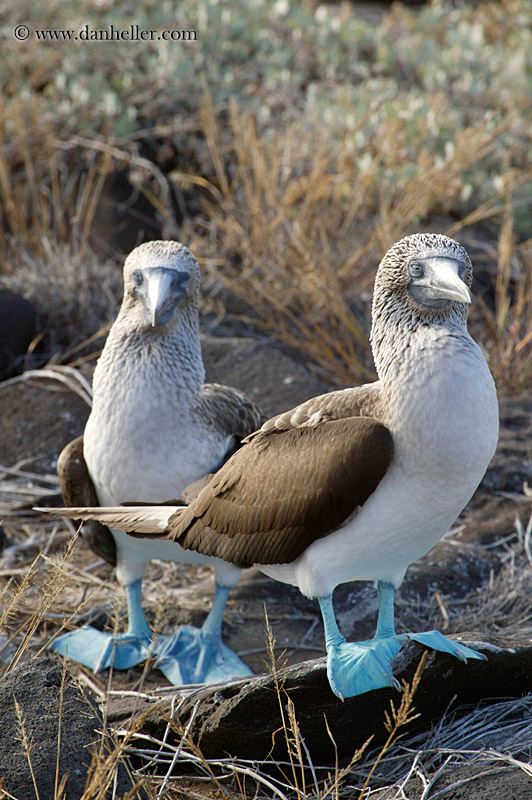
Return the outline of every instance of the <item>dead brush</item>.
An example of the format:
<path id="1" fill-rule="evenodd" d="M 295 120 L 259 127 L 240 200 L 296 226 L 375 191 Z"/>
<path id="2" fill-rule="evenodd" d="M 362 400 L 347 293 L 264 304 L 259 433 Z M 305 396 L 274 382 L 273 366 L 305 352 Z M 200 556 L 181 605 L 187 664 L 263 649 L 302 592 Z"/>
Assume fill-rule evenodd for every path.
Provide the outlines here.
<path id="1" fill-rule="evenodd" d="M 97 243 L 107 255 L 117 255 L 97 235 L 94 229 L 97 212 L 109 177 L 123 168 L 129 169 L 132 185 L 143 194 L 170 230 L 175 231 L 168 180 L 155 163 L 141 156 L 135 139 L 118 142 L 111 134 L 97 133 L 83 136 L 58 130 L 57 120 L 53 121 L 44 114 L 38 100 L 12 101 L 0 124 L 0 251 L 8 260 L 14 249 L 23 246 L 26 251 L 39 258 L 46 255 L 44 245 L 49 242 L 59 246 L 70 245 L 83 259 Z"/>
<path id="2" fill-rule="evenodd" d="M 41 580 L 43 563 L 48 557 L 39 552 L 28 567 L 22 570 L 22 578 L 18 582 L 13 575 L 2 588 L 0 593 L 3 609 L 0 619 L 0 630 L 3 640 L 0 652 L 9 648 L 16 641 L 18 645 L 6 668 L 6 674 L 19 663 L 29 645 L 34 643 L 33 638 L 47 616 L 48 612 L 61 594 L 67 581 L 67 568 L 72 558 L 75 545 L 75 537 L 68 542 L 64 555 L 57 566 L 52 564 L 52 569 L 48 571 L 43 586 Z M 34 602 L 36 595 L 40 598 L 39 603 Z M 51 538 L 55 538 L 55 531 L 52 531 Z M 53 527 L 57 529 L 57 522 Z"/>
<path id="3" fill-rule="evenodd" d="M 78 159 L 66 158 L 58 143 L 51 125 L 41 113 L 39 102 L 10 104 L 9 125 L 18 131 L 16 137 L 8 136 L 7 119 L 0 128 L 0 250 L 8 253 L 11 241 L 22 242 L 37 256 L 42 255 L 42 242 L 48 240 L 64 243 L 72 239 L 80 241 L 82 250 L 86 245 L 106 177 L 115 166 L 111 148 L 107 146 L 102 153 L 79 150 Z"/>
<path id="4" fill-rule="evenodd" d="M 20 293 L 33 302 L 40 313 L 39 328 L 28 353 L 27 363 L 38 348 L 37 362 L 41 365 L 51 358 L 63 361 L 75 352 L 85 359 L 87 346 L 107 332 L 106 323 L 116 315 L 121 284 L 121 271 L 94 250 L 97 246 L 108 255 L 116 255 L 98 238 L 96 218 L 108 178 L 121 169 L 127 168 L 134 177 L 137 190 L 145 195 L 169 230 L 174 230 L 170 206 L 168 181 L 156 165 L 138 154 L 138 142 L 131 141 L 120 147 L 111 136 L 71 136 L 66 140 L 57 130 L 57 125 L 43 115 L 38 101 L 11 102 L 0 126 L 0 280 L 2 286 Z"/>
<path id="5" fill-rule="evenodd" d="M 524 524 L 517 514 L 515 520 L 515 530 L 505 539 L 493 543 L 492 548 L 497 550 L 502 565 L 496 576 L 492 574 L 489 581 L 464 598 L 452 601 L 446 607 L 448 618 L 448 630 L 455 633 L 480 629 L 486 632 L 517 638 L 532 636 L 532 614 L 529 601 L 532 588 L 532 553 L 531 548 L 532 526 L 532 512 Z M 441 625 L 441 609 L 435 608 L 428 625 Z"/>
<path id="6" fill-rule="evenodd" d="M 493 701 L 467 708 L 449 709 L 431 729 L 400 740 L 393 744 L 380 763 L 379 787 L 372 794 L 380 800 L 428 800 L 432 798 L 462 796 L 462 792 L 474 792 L 475 781 L 484 777 L 505 771 L 521 769 L 528 777 L 531 773 L 530 756 L 532 750 L 531 697 L 527 696 L 520 699 Z M 366 764 L 355 766 L 351 780 L 364 778 Z M 377 753 L 373 751 L 367 754 L 367 763 L 376 758 Z"/>
<path id="7" fill-rule="evenodd" d="M 0 595 L 0 604 L 3 609 L 0 619 L 0 652 L 6 665 L 3 671 L 5 676 L 20 663 L 23 658 L 30 659 L 44 650 L 41 639 L 43 629 L 53 616 L 52 609 L 61 605 L 66 586 L 75 579 L 72 561 L 77 543 L 77 536 L 70 536 L 64 552 L 59 558 L 50 559 L 46 554 L 39 553 L 27 567 L 22 570 L 22 578 L 18 581 L 14 576 L 2 584 Z M 102 731 L 95 731 L 95 745 L 92 751 L 86 787 L 79 800 L 104 800 L 112 791 L 118 768 L 129 769 L 126 755 L 130 740 L 136 730 L 134 726 L 126 737 L 118 740 L 110 730 L 104 717 Z M 34 737 L 16 696 L 14 700 L 21 745 L 26 758 L 36 800 L 44 800 L 39 790 L 39 775 L 35 773 L 32 762 L 32 753 Z M 67 673 L 64 662 L 58 702 L 57 749 L 55 788 L 52 800 L 64 800 L 68 789 L 68 776 L 60 773 L 60 758 L 62 737 L 66 735 L 62 728 L 63 694 Z M 132 788 L 124 800 L 133 800 L 141 796 L 138 791 L 142 781 L 132 780 Z M 55 537 L 58 523 L 53 523 L 53 530 L 45 529 L 45 537 L 50 543 Z M 9 800 L 14 797 L 2 787 L 0 796 Z M 75 610 L 79 613 L 93 598 L 89 597 Z M 85 754 L 80 752 L 80 759 L 85 759 Z M 18 570 L 12 569 L 16 577 Z"/>
<path id="8" fill-rule="evenodd" d="M 516 243 L 513 231 L 513 225 L 511 193 L 507 193 L 504 205 L 503 220 L 500 232 L 496 256 L 497 260 L 497 269 L 495 281 L 495 306 L 491 309 L 481 297 L 479 301 L 480 321 L 483 325 L 482 330 L 482 339 L 488 355 L 490 367 L 497 383 L 512 393 L 518 393 L 532 381 L 532 241 L 528 240 L 520 245 Z"/>
<path id="9" fill-rule="evenodd" d="M 26 367 L 36 348 L 40 348 L 39 362 L 60 350 L 63 339 L 74 345 L 95 331 L 116 307 L 116 282 L 108 265 L 102 266 L 88 243 L 96 209 L 107 177 L 117 164 L 109 145 L 101 152 L 71 145 L 68 152 L 61 148 L 49 121 L 42 115 L 37 101 L 24 103 L 13 101 L 0 126 L 0 275 L 2 287 L 19 292 L 32 301 L 40 312 L 39 328 L 28 354 Z M 12 129 L 17 131 L 17 137 L 11 135 Z"/>
<path id="10" fill-rule="evenodd" d="M 399 708 L 392 707 L 386 715 L 385 724 L 388 736 L 383 746 L 373 754 L 371 759 L 365 758 L 370 739 L 341 766 L 337 757 L 333 768 L 314 764 L 298 724 L 295 706 L 284 686 L 282 655 L 275 656 L 276 642 L 266 613 L 266 635 L 267 667 L 272 676 L 278 700 L 281 725 L 272 732 L 272 752 L 278 735 L 283 738 L 288 761 L 270 756 L 260 763 L 233 757 L 214 759 L 206 758 L 201 751 L 201 743 L 194 740 L 192 730 L 201 699 L 196 700 L 186 725 L 176 718 L 181 705 L 186 698 L 190 702 L 201 688 L 175 690 L 171 713 L 165 717 L 167 721 L 166 731 L 161 740 L 143 732 L 138 718 L 132 725 L 117 732 L 119 737 L 130 737 L 129 753 L 143 765 L 136 772 L 137 778 L 144 775 L 155 799 L 198 798 L 210 797 L 246 800 L 251 797 L 262 800 L 273 798 L 280 800 L 337 800 L 341 798 L 365 798 L 373 791 L 370 787 L 374 771 L 393 745 L 401 738 L 402 731 L 416 716 L 413 710 L 413 698 L 427 657 L 422 658 L 410 685 L 405 682 Z M 352 785 L 356 765 L 359 788 Z M 323 720 L 336 750 L 336 746 L 326 720 Z M 229 684 L 220 684 L 221 690 Z"/>
<path id="11" fill-rule="evenodd" d="M 95 350 L 95 343 L 101 344 L 110 325 L 106 321 L 116 317 L 120 287 L 119 271 L 89 249 L 83 253 L 74 243 L 68 245 L 44 238 L 41 242 L 42 254 L 38 257 L 28 249 L 24 243 L 14 245 L 6 258 L 4 274 L 0 278 L 1 286 L 21 294 L 34 303 L 37 310 L 37 330 L 25 356 L 24 365 L 25 370 L 47 364 L 68 363 L 77 365 L 98 356 L 100 349 Z"/>
<path id="12" fill-rule="evenodd" d="M 357 150 L 354 128 L 334 145 L 318 134 L 301 131 L 294 124 L 281 135 L 259 134 L 253 114 L 241 112 L 234 101 L 230 106 L 227 125 L 224 129 L 207 92 L 200 113 L 212 164 L 212 180 L 173 172 L 172 179 L 186 187 L 196 183 L 205 193 L 204 220 L 195 220 L 190 232 L 190 246 L 199 255 L 207 280 L 210 308 L 225 307 L 225 312 L 248 322 L 292 348 L 311 368 L 335 383 L 348 385 L 375 377 L 368 343 L 370 288 L 379 258 L 396 239 L 421 228 L 432 213 L 451 207 L 461 197 L 468 171 L 494 157 L 500 138 L 514 122 L 511 118 L 491 127 L 482 120 L 457 133 L 444 158 L 420 145 L 417 169 L 404 186 L 396 187 L 384 169 L 391 152 L 390 136 L 377 137 L 371 169 L 361 167 L 364 153 Z M 523 278 L 514 310 L 520 316 L 519 333 L 512 327 L 510 356 L 494 356 L 494 372 L 508 373 L 506 361 L 518 359 L 519 364 L 511 367 L 528 376 L 527 331 L 521 331 L 530 299 L 529 283 Z M 463 220 L 468 225 L 502 215 L 504 194 L 529 180 L 530 175 L 507 173 L 506 192 L 496 192 Z M 503 282 L 499 285 L 500 309 L 506 301 L 509 286 Z M 446 232 L 452 234 L 464 226 L 459 222 Z"/>

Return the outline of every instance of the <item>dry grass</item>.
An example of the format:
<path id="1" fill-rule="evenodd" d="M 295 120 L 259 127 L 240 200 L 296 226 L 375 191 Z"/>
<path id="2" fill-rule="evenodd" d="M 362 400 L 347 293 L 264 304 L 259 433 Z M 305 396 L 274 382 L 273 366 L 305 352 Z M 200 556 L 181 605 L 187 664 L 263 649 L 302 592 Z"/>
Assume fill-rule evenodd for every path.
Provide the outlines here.
<path id="1" fill-rule="evenodd" d="M 139 155 L 136 141 L 118 145 L 112 137 L 71 135 L 67 140 L 58 135 L 56 124 L 42 114 L 41 104 L 35 99 L 33 103 L 11 103 L 8 116 L 0 124 L 0 223 L 1 285 L 20 293 L 33 302 L 40 313 L 40 327 L 28 354 L 28 362 L 34 350 L 38 353 L 32 360 L 39 366 L 47 362 L 72 361 L 72 354 L 93 358 L 100 353 L 87 350 L 90 344 L 103 338 L 116 314 L 121 293 L 121 271 L 119 254 L 109 248 L 94 224 L 107 180 L 120 170 L 127 169 L 160 217 L 165 220 L 169 233 L 176 230 L 169 211 L 170 203 L 168 182 L 156 164 Z M 112 220 L 102 222 L 106 235 Z M 17 130 L 16 138 L 8 134 L 13 128 Z"/>
<path id="2" fill-rule="evenodd" d="M 462 791 L 467 787 L 474 791 L 474 779 L 517 768 L 529 776 L 532 751 L 531 697 L 527 696 L 519 700 L 503 700 L 446 713 L 434 728 L 396 743 L 381 761 L 379 777 L 381 788 L 376 788 L 371 796 L 377 800 L 429 800 L 441 796 L 452 797 L 449 786 L 455 791 Z M 368 761 L 377 755 L 374 751 L 368 754 Z M 364 772 L 355 770 L 360 779 Z M 462 768 L 462 774 L 456 772 L 455 767 Z"/>
<path id="3" fill-rule="evenodd" d="M 288 345 L 296 356 L 334 384 L 349 385 L 375 377 L 368 340 L 371 287 L 378 259 L 392 243 L 407 233 L 424 228 L 434 215 L 453 207 L 465 190 L 468 172 L 495 158 L 501 140 L 517 122 L 511 115 L 498 125 L 476 122 L 456 133 L 444 157 L 419 145 L 418 167 L 404 185 L 397 186 L 386 170 L 393 149 L 392 142 L 403 135 L 400 119 L 376 138 L 370 167 L 355 136 L 380 108 L 377 101 L 354 126 L 335 143 L 294 122 L 283 134 L 259 133 L 255 116 L 231 102 L 225 128 L 206 89 L 200 116 L 211 164 L 201 176 L 175 171 L 168 177 L 130 146 L 75 135 L 65 144 L 46 128 L 37 135 L 30 111 L 20 109 L 13 121 L 20 125 L 21 139 L 0 146 L 0 249 L 5 255 L 2 284 L 31 298 L 42 311 L 42 326 L 31 349 L 40 349 L 38 365 L 48 362 L 74 363 L 97 356 L 109 321 L 115 316 L 121 288 L 120 267 L 96 255 L 88 241 L 105 179 L 120 166 L 139 173 L 139 186 L 169 230 L 175 232 L 170 203 L 171 183 L 184 189 L 199 188 L 204 196 L 204 213 L 189 220 L 188 232 L 179 233 L 199 256 L 204 270 L 205 308 L 251 322 L 256 328 Z M 497 191 L 459 221 L 438 227 L 460 239 L 460 233 L 482 223 L 499 224 L 500 233 L 491 253 L 494 302 L 480 298 L 471 315 L 472 330 L 485 349 L 498 385 L 517 392 L 532 381 L 532 245 L 516 241 L 513 218 L 532 175 L 509 167 L 502 169 Z"/>
<path id="4" fill-rule="evenodd" d="M 446 14 L 442 4 L 428 4 L 415 14 L 397 5 L 369 25 L 356 7 L 263 2 L 255 9 L 183 4 L 179 16 L 202 31 L 197 47 L 163 53 L 158 46 L 147 46 L 138 65 L 129 50 L 102 46 L 72 54 L 72 43 L 6 42 L 4 60 L 10 59 L 0 131 L 0 243 L 2 282 L 35 299 L 43 314 L 44 353 L 39 364 L 88 338 L 114 315 L 120 284 L 119 270 L 91 252 L 95 243 L 111 257 L 109 229 L 100 237 L 94 225 L 108 178 L 126 171 L 132 195 L 144 195 L 166 237 L 184 237 L 201 256 L 209 277 L 207 306 L 250 319 L 256 327 L 288 344 L 299 357 L 333 382 L 346 385 L 374 376 L 368 342 L 370 286 L 377 262 L 389 245 L 406 233 L 434 225 L 456 235 L 478 225 L 500 243 L 492 261 L 495 304 L 477 309 L 472 320 L 490 357 L 493 372 L 502 387 L 525 387 L 531 380 L 531 272 L 526 211 L 530 203 L 530 93 L 526 37 L 531 12 L 525 0 L 466 5 Z M 40 14 L 43 27 L 72 27 L 94 16 L 100 26 L 128 17 L 129 9 L 88 1 L 81 6 L 53 4 Z M 10 2 L 6 9 L 6 31 L 26 14 L 33 19 L 29 4 Z M 150 2 L 145 22 L 158 29 L 166 21 L 164 10 Z M 214 99 L 201 100 L 201 75 L 206 75 Z M 265 50 L 262 35 L 268 20 L 273 44 Z M 236 37 L 245 50 L 218 47 Z M 181 106 L 173 88 L 178 82 L 186 92 Z M 197 213 L 198 194 L 206 195 L 203 215 Z M 217 19 L 215 34 L 206 20 Z"/>
<path id="5" fill-rule="evenodd" d="M 73 243 L 79 252 L 80 260 L 91 253 L 92 245 L 97 244 L 109 255 L 116 255 L 95 232 L 94 224 L 107 179 L 121 169 L 127 169 L 133 182 L 152 204 L 154 209 L 172 227 L 174 222 L 170 212 L 169 182 L 155 163 L 141 156 L 136 141 L 118 142 L 110 135 L 105 136 L 102 132 L 86 135 L 72 133 L 66 138 L 55 122 L 43 114 L 39 99 L 10 104 L 9 114 L 0 126 L 0 251 L 8 254 L 23 243 L 26 249 L 38 258 L 46 256 L 46 242 L 61 244 Z M 14 128 L 17 132 L 16 138 L 9 135 Z"/>
<path id="6" fill-rule="evenodd" d="M 23 295 L 35 304 L 38 314 L 36 335 L 27 352 L 24 365 L 25 369 L 66 362 L 73 366 L 98 356 L 111 321 L 116 316 L 121 289 L 121 269 L 109 261 L 101 259 L 89 249 L 80 249 L 74 244 L 66 244 L 47 238 L 40 241 L 42 252 L 39 257 L 22 243 L 14 243 L 7 254 L 1 282 L 2 286 Z"/>
<path id="7" fill-rule="evenodd" d="M 495 283 L 495 301 L 494 308 L 489 308 L 487 304 L 480 298 L 479 309 L 475 323 L 482 341 L 486 349 L 491 370 L 497 383 L 506 389 L 518 391 L 529 385 L 532 378 L 532 240 L 518 245 L 513 237 L 511 201 L 509 195 L 505 204 L 503 221 L 497 248 L 497 269 Z"/>
<path id="8" fill-rule="evenodd" d="M 205 191 L 204 220 L 194 219 L 190 245 L 199 255 L 206 273 L 211 307 L 221 302 L 225 313 L 235 314 L 291 347 L 310 367 L 335 383 L 351 385 L 374 376 L 368 342 L 370 290 L 378 260 L 388 247 L 406 233 L 421 229 L 432 214 L 449 207 L 462 195 L 466 172 L 492 157 L 499 141 L 515 121 L 509 118 L 497 126 L 475 123 L 457 133 L 444 158 L 421 148 L 416 172 L 401 189 L 388 180 L 383 165 L 389 157 L 394 130 L 376 142 L 372 168 L 366 172 L 364 153 L 355 146 L 357 129 L 367 122 L 365 117 L 334 146 L 314 131 L 305 131 L 294 125 L 282 134 L 259 134 L 254 115 L 231 103 L 227 130 L 216 113 L 208 92 L 200 113 L 214 173 L 213 180 L 173 173 L 174 180 L 185 186 L 195 183 Z M 494 270 L 495 309 L 483 303 L 473 322 L 490 357 L 493 373 L 501 385 L 522 388 L 532 378 L 532 291 L 529 243 L 517 247 L 512 237 L 512 193 L 532 175 L 507 171 L 500 190 L 460 222 L 448 226 L 446 232 L 457 237 L 463 228 L 500 217 L 503 221 Z"/>
<path id="9" fill-rule="evenodd" d="M 198 687 L 158 687 L 157 676 L 145 670 L 133 670 L 130 675 L 96 675 L 74 665 L 78 680 L 102 711 L 104 724 L 93 756 L 86 790 L 81 800 L 103 798 L 119 767 L 134 759 L 133 783 L 141 782 L 150 799 L 173 800 L 177 797 L 298 800 L 367 800 L 374 797 L 389 800 L 427 800 L 456 765 L 465 764 L 482 772 L 516 768 L 527 771 L 532 748 L 532 726 L 528 724 L 531 700 L 503 702 L 446 715 L 435 729 L 409 737 L 408 725 L 416 711 L 414 693 L 421 677 L 422 663 L 411 686 L 404 686 L 399 706 L 393 709 L 385 723 L 389 738 L 384 746 L 370 751 L 370 742 L 347 762 L 326 767 L 313 762 L 299 730 L 297 709 L 284 686 L 278 650 L 271 628 L 267 626 L 266 655 L 278 694 L 281 724 L 274 736 L 282 736 L 289 754 L 289 761 L 257 763 L 238 759 L 206 759 L 191 734 L 192 719 L 185 728 L 177 726 L 174 718 L 184 698 L 193 699 Z M 72 546 L 71 527 L 11 511 L 3 516 L 12 544 L 3 555 L 0 572 L 0 604 L 5 610 L 2 616 L 2 657 L 8 671 L 24 658 L 33 658 L 62 626 L 86 622 L 88 608 L 94 614 L 106 613 L 113 627 L 121 623 L 123 602 L 115 582 L 109 582 L 110 571 L 84 548 Z M 488 584 L 461 601 L 443 598 L 450 631 L 474 629 L 527 637 L 532 636 L 532 619 L 527 598 L 532 588 L 532 519 L 523 521 L 516 519 L 514 535 L 498 544 L 502 565 L 500 572 Z M 1 487 L 5 513 L 23 500 L 33 503 L 54 485 L 54 476 L 44 476 L 40 487 L 27 488 L 29 472 L 10 470 Z M 143 717 L 135 711 L 140 701 L 148 701 L 150 710 L 161 697 L 171 697 L 173 711 L 167 721 L 167 731 L 159 740 L 143 732 Z M 114 730 L 105 717 L 113 696 L 126 696 L 131 704 L 131 721 Z M 162 598 L 177 576 L 157 565 L 146 581 L 146 596 Z M 437 603 L 418 610 L 418 623 L 425 627 L 442 624 Z M 20 734 L 27 757 L 30 776 L 33 732 L 21 713 L 19 720 Z M 57 771 L 55 800 L 60 800 L 65 777 Z M 39 775 L 35 775 L 37 799 Z M 69 734 L 62 728 L 61 739 Z"/>
<path id="10" fill-rule="evenodd" d="M 106 148 L 103 153 L 88 152 L 85 159 L 81 151 L 77 160 L 78 169 L 72 170 L 73 159 L 67 161 L 58 145 L 50 122 L 42 118 L 40 104 L 16 103 L 10 109 L 10 123 L 17 128 L 17 138 L 6 138 L 4 128 L 0 126 L 0 189 L 2 200 L 0 204 L 0 247 L 7 252 L 11 241 L 24 241 L 29 249 L 39 257 L 43 254 L 42 242 L 51 239 L 58 242 L 78 241 L 82 250 L 86 247 L 96 208 L 99 201 L 105 180 L 115 166 L 110 148 Z"/>
<path id="11" fill-rule="evenodd" d="M 448 618 L 448 631 L 457 632 L 478 629 L 479 622 L 486 632 L 510 636 L 530 638 L 532 634 L 532 613 L 529 600 L 532 589 L 532 557 L 530 539 L 532 532 L 532 515 L 523 523 L 517 515 L 513 536 L 497 546 L 503 566 L 499 572 L 486 584 L 475 591 L 474 595 L 452 603 L 446 607 Z M 432 624 L 437 626 L 441 624 L 441 612 L 435 608 L 432 617 Z"/>

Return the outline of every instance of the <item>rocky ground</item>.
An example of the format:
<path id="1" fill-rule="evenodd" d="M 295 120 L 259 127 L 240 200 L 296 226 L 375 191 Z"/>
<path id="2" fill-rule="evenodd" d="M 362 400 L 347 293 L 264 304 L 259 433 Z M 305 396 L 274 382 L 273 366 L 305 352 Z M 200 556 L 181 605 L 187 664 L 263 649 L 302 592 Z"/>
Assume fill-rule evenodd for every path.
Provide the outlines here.
<path id="1" fill-rule="evenodd" d="M 56 490 L 55 465 L 59 449 L 81 432 L 90 409 L 83 398 L 51 378 L 36 377 L 0 385 L 0 512 L 6 539 L 0 565 L 0 603 L 9 608 L 4 634 L 4 677 L 0 678 L 0 773 L 6 798 L 50 798 L 67 772 L 66 798 L 80 798 L 89 772 L 91 742 L 99 741 L 102 727 L 123 732 L 137 715 L 136 728 L 155 741 L 178 742 L 183 725 L 200 741 L 205 758 L 268 759 L 272 746 L 272 732 L 283 725 L 273 676 L 177 696 L 157 670 L 134 669 L 121 674 L 95 676 L 79 667 L 39 653 L 57 629 L 64 614 L 74 613 L 84 598 L 86 608 L 74 618 L 112 626 L 115 611 L 124 616 L 124 598 L 109 569 L 79 541 L 66 563 L 61 556 L 70 536 L 67 526 L 19 509 Z M 490 709 L 500 697 L 522 698 L 532 685 L 532 630 L 527 592 L 531 585 L 529 537 L 526 532 L 532 503 L 522 486 L 532 482 L 532 400 L 526 396 L 501 399 L 501 435 L 498 451 L 480 488 L 449 535 L 409 570 L 397 601 L 398 628 L 420 630 L 433 625 L 474 643 L 487 655 L 487 660 L 465 666 L 444 655 L 430 655 L 414 704 L 421 715 L 408 729 L 411 738 L 427 734 L 447 710 L 487 701 Z M 246 570 L 228 605 L 224 630 L 226 640 L 258 674 L 266 672 L 265 604 L 275 640 L 275 656 L 314 765 L 330 767 L 336 758 L 323 716 L 335 738 L 338 757 L 347 758 L 373 733 L 375 746 L 385 738 L 384 712 L 399 695 L 387 689 L 341 703 L 332 695 L 326 682 L 322 628 L 316 605 L 290 587 L 275 583 L 253 570 Z M 263 339 L 216 337 L 205 333 L 203 347 L 208 379 L 244 388 L 270 416 L 329 388 L 278 348 Z M 516 761 L 532 744 L 531 724 L 518 699 L 510 702 L 512 724 L 530 733 L 514 745 L 511 760 L 488 768 L 465 756 L 455 759 L 435 785 L 447 799 L 496 797 L 530 798 L 532 777 Z M 213 594 L 210 570 L 155 562 L 145 581 L 145 606 L 152 625 L 168 630 L 179 623 L 201 623 Z M 340 586 L 334 596 L 340 625 L 347 638 L 363 638 L 372 635 L 377 609 L 376 591 L 370 583 Z M 396 669 L 400 678 L 411 681 L 422 652 L 417 644 L 403 651 Z M 414 771 L 408 780 L 408 798 L 429 797 L 421 775 Z M 118 772 L 116 796 L 123 797 L 133 784 L 125 764 Z M 289 756 L 282 733 L 276 737 L 274 757 L 281 762 Z M 136 751 L 130 763 L 137 769 L 146 759 Z M 61 587 L 51 596 L 57 570 L 63 575 Z M 490 743 L 493 752 L 509 744 L 499 739 Z M 380 775 L 385 786 L 391 779 L 383 767 Z"/>

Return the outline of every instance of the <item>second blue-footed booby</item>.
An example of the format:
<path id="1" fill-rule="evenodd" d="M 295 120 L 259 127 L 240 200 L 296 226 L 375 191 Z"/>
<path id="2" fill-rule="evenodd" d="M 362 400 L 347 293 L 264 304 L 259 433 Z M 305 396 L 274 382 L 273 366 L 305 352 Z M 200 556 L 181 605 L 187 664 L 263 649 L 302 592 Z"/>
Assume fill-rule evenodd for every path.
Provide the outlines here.
<path id="1" fill-rule="evenodd" d="M 69 444 L 60 454 L 57 466 L 64 503 L 109 505 L 133 500 L 150 503 L 180 497 L 185 486 L 218 468 L 239 445 L 242 439 L 260 426 L 262 419 L 258 409 L 241 391 L 219 384 L 205 384 L 199 333 L 200 271 L 194 255 L 185 247 L 173 241 L 153 241 L 137 247 L 124 262 L 124 298 L 95 369 L 93 384 L 93 406 L 83 435 Z M 221 642 L 222 617 L 229 589 L 238 582 L 240 569 L 232 564 L 188 550 L 171 541 L 131 538 L 125 532 L 89 522 L 84 533 L 91 548 L 110 563 L 116 563 L 116 577 L 126 588 L 128 607 L 128 632 L 116 636 L 87 626 L 57 638 L 51 648 L 96 670 L 112 665 L 121 670 L 143 661 L 151 651 L 158 655 L 157 665 L 174 684 L 212 681 L 251 673 L 247 666 Z M 216 588 L 214 604 L 201 629 L 183 625 L 171 636 L 154 643 L 141 603 L 141 581 L 147 561 L 155 558 L 192 564 L 209 563 L 214 567 Z"/>
<path id="2" fill-rule="evenodd" d="M 484 657 L 475 651 L 436 632 L 396 634 L 394 624 L 394 588 L 400 584 L 408 565 L 428 551 L 448 530 L 477 488 L 495 451 L 498 437 L 498 406 L 495 386 L 483 353 L 467 331 L 467 311 L 471 298 L 472 265 L 466 250 L 456 242 L 440 234 L 416 234 L 400 240 L 384 256 L 377 271 L 372 310 L 371 343 L 379 381 L 319 396 L 270 420 L 246 438 L 245 443 L 206 484 L 187 507 L 151 507 L 66 510 L 67 515 L 96 520 L 179 543 L 183 548 L 221 558 L 241 567 L 253 564 L 275 579 L 297 586 L 305 596 L 318 599 L 324 622 L 330 686 L 341 699 L 384 686 L 398 686 L 391 663 L 404 641 L 409 638 L 462 659 Z M 374 639 L 362 642 L 346 642 L 338 629 L 332 603 L 333 589 L 342 582 L 370 579 L 378 581 L 379 613 Z"/>

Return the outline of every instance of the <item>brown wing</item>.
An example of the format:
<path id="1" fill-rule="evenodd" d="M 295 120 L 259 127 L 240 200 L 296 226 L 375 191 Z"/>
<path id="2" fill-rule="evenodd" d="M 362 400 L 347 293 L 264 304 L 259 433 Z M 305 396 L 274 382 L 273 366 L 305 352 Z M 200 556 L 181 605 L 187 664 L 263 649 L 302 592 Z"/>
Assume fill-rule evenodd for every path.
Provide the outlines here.
<path id="1" fill-rule="evenodd" d="M 61 452 L 58 459 L 57 468 L 61 492 L 65 506 L 98 506 L 99 502 L 95 488 L 89 475 L 83 453 L 83 437 L 80 436 L 68 444 Z M 116 565 L 116 546 L 114 538 L 109 528 L 95 521 L 90 521 L 83 524 L 82 534 L 91 549 L 98 555 L 112 565 Z"/>
<path id="2" fill-rule="evenodd" d="M 311 398 L 305 402 L 289 410 L 267 420 L 262 426 L 261 431 L 284 430 L 286 431 L 304 425 L 356 416 L 368 416 L 380 420 L 380 382 L 375 382 L 358 387 L 334 391 Z M 247 436 L 249 440 L 259 432 Z"/>
<path id="3" fill-rule="evenodd" d="M 239 566 L 292 562 L 314 541 L 337 529 L 375 490 L 391 462 L 393 451 L 393 438 L 385 426 L 370 417 L 352 417 L 283 431 L 273 429 L 256 435 L 223 466 L 186 509 L 180 510 L 168 519 L 167 534 L 185 548 L 229 561 Z"/>
<path id="4" fill-rule="evenodd" d="M 256 404 L 243 392 L 233 387 L 214 383 L 202 385 L 202 399 L 205 405 L 205 409 L 215 421 L 217 427 L 241 439 L 259 428 L 266 419 Z"/>

